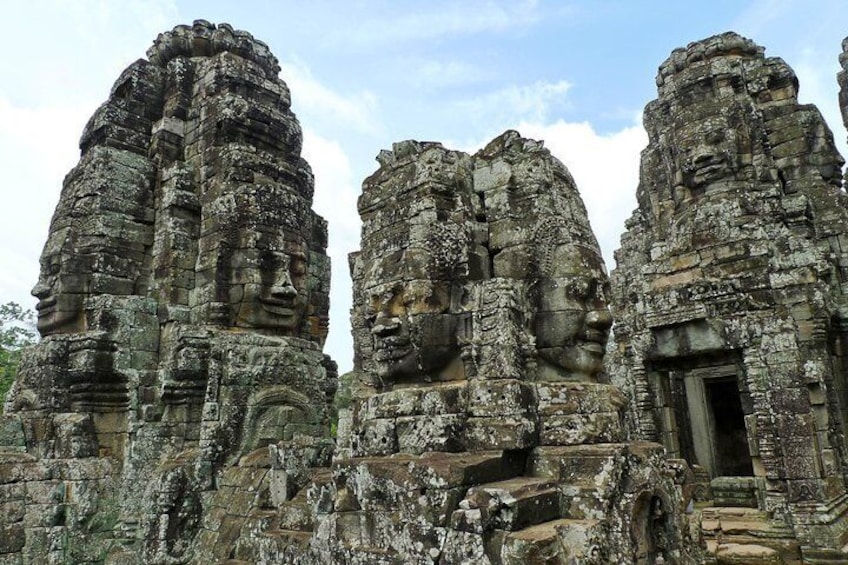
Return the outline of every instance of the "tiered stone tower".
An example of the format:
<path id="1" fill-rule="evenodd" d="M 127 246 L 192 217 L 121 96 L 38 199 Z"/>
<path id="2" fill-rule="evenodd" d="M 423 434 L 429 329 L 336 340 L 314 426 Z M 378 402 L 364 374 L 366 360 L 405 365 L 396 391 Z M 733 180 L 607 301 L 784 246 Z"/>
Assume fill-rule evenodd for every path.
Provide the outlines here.
<path id="1" fill-rule="evenodd" d="M 615 328 L 607 367 L 631 399 L 631 429 L 642 439 L 663 442 L 669 455 L 694 465 L 706 488 L 698 494 L 701 528 L 710 553 L 721 562 L 842 563 L 848 558 L 841 550 L 848 539 L 848 499 L 845 488 L 848 402 L 844 353 L 848 254 L 848 213 L 841 173 L 843 161 L 834 146 L 832 134 L 815 107 L 797 102 L 798 80 L 782 59 L 764 57 L 762 47 L 731 32 L 678 48 L 659 68 L 658 97 L 645 108 L 649 145 L 643 153 L 637 209 L 627 223 L 612 280 Z"/>
<path id="2" fill-rule="evenodd" d="M 509 130 L 474 156 L 446 149 L 437 143 L 406 141 L 379 155 L 380 169 L 365 181 L 359 205 L 363 220 L 362 250 L 351 257 L 354 285 L 353 322 L 357 362 L 354 406 L 342 420 L 332 482 L 327 486 L 334 502 L 316 516 L 317 534 L 310 549 L 317 562 L 420 563 L 586 563 L 684 561 L 681 493 L 657 443 L 626 443 L 621 420 L 623 397 L 602 374 L 602 360 L 611 320 L 606 304 L 607 280 L 598 246 L 571 175 L 541 144 Z"/>
<path id="3" fill-rule="evenodd" d="M 208 548 L 231 553 L 234 535 L 257 505 L 255 493 L 235 498 L 228 489 L 235 483 L 241 493 L 245 472 L 257 476 L 255 490 L 270 491 L 269 443 L 281 450 L 309 446 L 316 464 L 327 457 L 328 409 L 335 386 L 335 366 L 320 352 L 327 330 L 329 279 L 325 222 L 311 210 L 313 183 L 311 171 L 300 155 L 301 132 L 275 57 L 248 33 L 199 21 L 158 36 L 147 56 L 124 71 L 81 135 L 81 162 L 67 175 L 41 260 L 41 277 L 33 292 L 38 298 L 38 327 L 44 339 L 25 355 L 3 418 L 0 493 L 4 511 L 0 559 L 12 563 L 179 563 L 197 553 L 192 547 L 196 534 Z"/>

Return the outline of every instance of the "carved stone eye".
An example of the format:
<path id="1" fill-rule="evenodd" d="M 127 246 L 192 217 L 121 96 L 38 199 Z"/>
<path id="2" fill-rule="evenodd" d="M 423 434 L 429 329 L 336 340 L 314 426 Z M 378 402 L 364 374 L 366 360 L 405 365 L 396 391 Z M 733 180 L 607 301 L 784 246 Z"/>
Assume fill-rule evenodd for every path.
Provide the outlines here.
<path id="1" fill-rule="evenodd" d="M 713 145 L 721 143 L 725 138 L 725 133 L 723 129 L 719 128 L 716 128 L 706 133 L 705 138 L 706 142 Z"/>
<path id="2" fill-rule="evenodd" d="M 52 261 L 43 266 L 43 270 L 46 276 L 54 276 L 58 274 L 61 270 L 61 266 L 60 262 L 56 261 Z"/>

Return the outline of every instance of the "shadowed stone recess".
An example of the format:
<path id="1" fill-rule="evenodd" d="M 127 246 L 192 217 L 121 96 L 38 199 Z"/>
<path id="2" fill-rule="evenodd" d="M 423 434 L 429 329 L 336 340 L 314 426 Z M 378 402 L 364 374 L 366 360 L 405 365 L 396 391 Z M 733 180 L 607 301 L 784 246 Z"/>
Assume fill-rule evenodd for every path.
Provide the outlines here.
<path id="1" fill-rule="evenodd" d="M 848 213 L 841 172 L 843 160 L 834 147 L 833 136 L 816 107 L 797 103 L 798 80 L 782 59 L 764 57 L 764 49 L 735 33 L 724 33 L 674 51 L 658 70 L 658 98 L 648 104 L 643 115 L 650 142 L 642 154 L 637 210 L 627 222 L 612 277 L 612 301 L 616 323 L 607 358 L 608 371 L 630 400 L 627 420 L 633 435 L 664 444 L 668 457 L 683 459 L 695 468 L 693 496 L 702 503 L 694 516 L 710 556 L 720 562 L 776 562 L 833 563 L 847 560 L 842 550 L 848 533 L 846 497 L 846 396 L 844 352 Z"/>

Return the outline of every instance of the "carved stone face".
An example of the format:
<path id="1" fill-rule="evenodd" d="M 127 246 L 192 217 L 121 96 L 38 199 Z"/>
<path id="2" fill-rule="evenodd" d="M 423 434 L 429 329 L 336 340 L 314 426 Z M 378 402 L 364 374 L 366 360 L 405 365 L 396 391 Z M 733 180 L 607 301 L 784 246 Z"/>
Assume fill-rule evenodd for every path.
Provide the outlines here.
<path id="1" fill-rule="evenodd" d="M 538 353 L 542 360 L 551 365 L 557 377 L 581 380 L 593 380 L 603 369 L 603 358 L 612 320 L 606 303 L 607 281 L 602 260 L 596 251 L 589 247 L 569 243 L 557 246 L 551 255 L 549 267 L 544 270 L 539 285 L 539 309 L 535 316 L 534 327 Z"/>
<path id="2" fill-rule="evenodd" d="M 451 299 L 451 288 L 448 282 L 419 280 L 405 283 L 401 281 L 376 286 L 371 289 L 366 314 L 366 323 L 372 335 L 375 359 L 379 376 L 384 379 L 395 381 L 421 374 L 437 373 L 460 355 L 457 339 L 458 316 L 450 313 Z"/>
<path id="3" fill-rule="evenodd" d="M 240 327 L 276 329 L 289 333 L 296 331 L 300 326 L 306 311 L 308 299 L 307 282 L 308 271 L 306 255 L 301 245 L 289 245 L 286 252 L 267 250 L 254 250 L 237 252 L 234 258 L 231 280 L 230 300 L 235 313 L 235 325 Z"/>
<path id="4" fill-rule="evenodd" d="M 51 232 L 42 254 L 39 280 L 31 292 L 39 301 L 36 307 L 38 318 L 36 327 L 42 336 L 60 333 L 70 333 L 83 331 L 85 324 L 83 313 L 83 304 L 89 290 L 91 273 L 82 258 L 73 256 L 70 250 L 73 245 L 73 236 L 68 229 Z"/>
<path id="5" fill-rule="evenodd" d="M 717 115 L 698 122 L 679 127 L 675 139 L 678 153 L 677 162 L 682 178 L 683 185 L 691 189 L 698 189 L 706 186 L 713 182 L 732 176 L 737 168 L 738 143 L 736 131 L 730 125 L 725 117 Z"/>

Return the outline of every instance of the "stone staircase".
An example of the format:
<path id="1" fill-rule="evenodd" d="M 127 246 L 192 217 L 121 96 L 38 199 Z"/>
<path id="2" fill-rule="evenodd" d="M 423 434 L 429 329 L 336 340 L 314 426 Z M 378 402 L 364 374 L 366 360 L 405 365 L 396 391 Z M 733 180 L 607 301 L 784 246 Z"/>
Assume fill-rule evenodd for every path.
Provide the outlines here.
<path id="1" fill-rule="evenodd" d="M 598 521 L 573 518 L 563 504 L 563 493 L 560 485 L 550 479 L 527 476 L 519 476 L 510 479 L 472 487 L 451 516 L 451 526 L 453 530 L 477 534 L 483 537 L 486 555 L 491 563 L 506 564 L 537 564 L 553 562 L 564 562 L 568 559 L 580 559 L 592 551 L 591 541 Z M 570 539 L 570 543 L 563 545 L 562 539 Z"/>
<path id="2" fill-rule="evenodd" d="M 802 563 L 800 547 L 791 528 L 787 524 L 770 518 L 769 513 L 747 507 L 707 507 L 700 510 L 701 531 L 707 547 L 707 553 L 713 556 L 717 565 L 729 565 L 744 564 L 793 565 Z"/>

